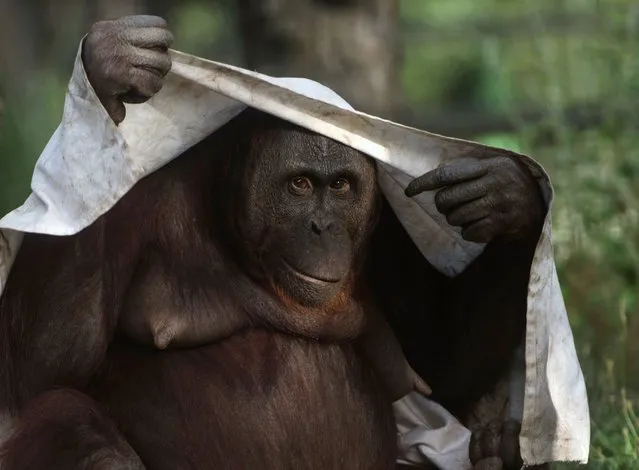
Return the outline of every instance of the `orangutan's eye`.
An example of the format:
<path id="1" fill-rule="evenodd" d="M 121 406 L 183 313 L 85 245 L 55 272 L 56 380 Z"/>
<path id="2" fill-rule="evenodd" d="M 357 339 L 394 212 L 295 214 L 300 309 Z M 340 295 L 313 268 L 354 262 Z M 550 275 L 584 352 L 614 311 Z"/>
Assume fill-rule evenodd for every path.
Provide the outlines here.
<path id="1" fill-rule="evenodd" d="M 349 181 L 343 178 L 339 178 L 335 180 L 330 184 L 330 188 L 334 191 L 340 194 L 344 194 L 350 190 L 350 185 Z"/>
<path id="2" fill-rule="evenodd" d="M 305 177 L 299 176 L 291 179 L 289 183 L 289 190 L 292 194 L 299 195 L 306 195 L 312 192 L 313 186 L 310 180 Z"/>

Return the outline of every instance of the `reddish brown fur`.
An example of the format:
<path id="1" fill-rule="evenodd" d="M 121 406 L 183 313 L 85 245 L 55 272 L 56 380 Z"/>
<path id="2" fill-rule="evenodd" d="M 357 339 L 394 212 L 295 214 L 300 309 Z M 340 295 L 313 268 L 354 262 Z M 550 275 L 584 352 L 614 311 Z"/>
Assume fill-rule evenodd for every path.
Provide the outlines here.
<path id="1" fill-rule="evenodd" d="M 351 345 L 323 344 L 263 330 L 248 330 L 218 344 L 195 349 L 154 353 L 127 345 L 118 345 L 94 384 L 94 396 L 98 397 L 149 469 L 210 468 L 264 468 L 268 469 L 293 468 L 317 469 L 336 468 L 393 469 L 395 429 L 386 394 L 375 391 L 380 387 L 375 376 L 365 368 Z M 131 409 L 121 397 L 133 397 L 136 406 Z"/>
<path id="2" fill-rule="evenodd" d="M 77 461 L 116 452 L 124 443 L 93 399 L 100 403 L 149 470 L 178 469 L 298 468 L 315 469 L 337 468 L 386 469 L 395 467 L 395 428 L 388 395 L 371 368 L 350 342 L 364 328 L 360 305 L 345 290 L 328 312 L 299 307 L 258 285 L 239 270 L 225 243 L 209 241 L 224 239 L 215 220 L 223 220 L 213 194 L 216 159 L 208 150 L 217 147 L 219 158 L 231 158 L 224 155 L 225 135 L 222 131 L 136 185 L 113 209 L 89 228 L 72 237 L 26 236 L 0 303 L 0 406 L 14 412 L 18 424 L 16 436 L 4 448 L 6 463 L 2 470 L 43 469 L 59 456 L 67 463 L 68 442 L 78 443 Z M 136 313 L 127 307 L 140 287 L 156 286 L 155 296 L 176 312 L 216 330 L 215 344 L 186 349 L 159 351 L 137 345 L 130 339 L 143 334 L 133 319 Z M 71 428 L 83 430 L 73 434 L 54 424 L 61 420 L 59 413 L 64 407 L 77 410 Z M 23 460 L 20 454 L 33 438 L 38 442 L 43 460 Z M 86 392 L 57 397 L 64 405 L 55 407 L 49 391 L 58 386 Z M 147 276 L 158 264 L 162 267 L 156 280 Z M 93 444 L 101 441 L 107 450 Z"/>
<path id="3" fill-rule="evenodd" d="M 364 325 L 365 319 L 363 306 L 363 302 L 354 293 L 353 285 L 355 282 L 352 275 L 344 284 L 340 292 L 325 305 L 321 308 L 310 307 L 301 305 L 289 296 L 282 288 L 272 281 L 270 287 L 279 301 L 283 305 L 285 310 L 293 312 L 302 317 L 324 317 L 328 319 L 335 316 L 343 317 L 339 320 L 344 332 L 348 331 L 353 333 L 349 339 L 354 339 L 361 331 Z"/>
<path id="4" fill-rule="evenodd" d="M 367 269 L 370 287 L 377 303 L 395 332 L 410 363 L 417 373 L 426 380 L 433 390 L 432 398 L 439 402 L 464 422 L 482 396 L 493 391 L 496 384 L 509 370 L 514 352 L 521 343 L 525 331 L 529 274 L 539 232 L 522 241 L 512 242 L 498 239 L 488 244 L 483 254 L 460 275 L 450 280 L 425 262 L 389 207 L 385 202 L 380 222 L 373 237 Z"/>
<path id="5" fill-rule="evenodd" d="M 5 446 L 9 450 L 1 455 L 3 468 L 14 468 L 60 470 L 76 469 L 81 470 L 112 469 L 143 470 L 143 465 L 131 447 L 123 438 L 112 421 L 100 407 L 87 396 L 74 390 L 63 389 L 45 393 L 32 400 L 19 416 L 20 422 L 19 430 Z"/>
<path id="6" fill-rule="evenodd" d="M 212 233 L 216 240 L 225 240 L 220 208 L 234 203 L 210 197 L 219 182 L 212 176 L 219 159 L 234 157 L 228 144 L 243 138 L 242 129 L 230 127 L 231 137 L 222 131 L 138 184 L 108 214 L 77 235 L 66 237 L 26 235 L 0 302 L 0 408 L 12 411 L 18 419 L 17 435 L 4 449 L 8 460 L 2 470 L 50 469 L 57 456 L 64 459 L 71 440 L 89 456 L 102 455 L 105 449 L 88 443 L 108 442 L 107 451 L 126 455 L 122 442 L 91 397 L 100 403 L 149 470 L 192 468 L 224 468 L 388 469 L 394 467 L 395 431 L 387 395 L 366 362 L 348 341 L 360 327 L 349 330 L 349 316 L 305 314 L 286 303 L 237 269 L 236 249 L 225 243 L 206 243 Z M 433 386 L 435 397 L 462 418 L 507 370 L 512 352 L 523 336 L 529 263 L 534 249 L 534 237 L 523 243 L 493 242 L 468 271 L 454 281 L 443 277 L 424 261 L 386 205 L 369 251 L 367 272 L 369 287 L 396 333 L 414 368 Z M 184 350 L 158 351 L 135 344 L 125 333 L 146 343 L 144 329 L 122 321 L 123 307 L 148 280 L 145 268 L 162 263 L 171 292 L 157 292 L 175 312 L 216 327 L 216 344 Z M 71 409 L 75 425 L 62 432 L 60 424 L 63 409 Z M 86 392 L 82 394 L 50 395 L 57 386 Z M 38 450 L 31 461 L 19 457 L 28 448 Z"/>

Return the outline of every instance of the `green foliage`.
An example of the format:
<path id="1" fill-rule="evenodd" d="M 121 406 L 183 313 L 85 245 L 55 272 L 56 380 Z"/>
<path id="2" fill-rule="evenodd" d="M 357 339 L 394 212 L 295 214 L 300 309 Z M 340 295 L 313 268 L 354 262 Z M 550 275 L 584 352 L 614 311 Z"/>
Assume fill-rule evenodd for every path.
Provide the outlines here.
<path id="1" fill-rule="evenodd" d="M 30 177 L 36 160 L 54 131 L 62 116 L 67 77 L 63 78 L 63 72 L 43 71 L 29 82 L 24 84 L 23 94 L 2 93 L 4 106 L 0 130 L 0 187 L 0 213 L 4 214 L 21 204 L 29 193 Z"/>
<path id="2" fill-rule="evenodd" d="M 639 198 L 639 138 L 623 130 L 612 136 L 598 130 L 572 135 L 571 144 L 561 159 L 557 159 L 552 147 L 542 149 L 535 154 L 546 166 L 555 181 L 556 198 L 553 221 L 559 273 L 588 387 L 592 422 L 592 440 L 591 463 L 587 468 L 616 469 L 639 469 L 639 444 L 636 411 L 639 407 L 637 392 L 639 388 L 639 365 L 635 359 L 639 354 L 639 321 L 637 295 L 639 260 Z"/>
<path id="3" fill-rule="evenodd" d="M 639 8 L 634 2 L 605 0 L 524 1 L 486 0 L 479 2 L 402 0 L 402 21 L 412 25 L 420 18 L 431 42 L 422 41 L 419 32 L 405 40 L 405 64 L 402 77 L 409 103 L 416 108 L 436 109 L 449 107 L 455 97 L 445 96 L 446 90 L 456 90 L 448 81 L 462 79 L 458 71 L 473 68 L 482 72 L 471 91 L 476 95 L 463 97 L 470 107 L 485 109 L 487 113 L 505 112 L 519 131 L 476 136 L 479 141 L 532 155 L 549 171 L 556 193 L 553 209 L 554 242 L 559 274 L 588 388 L 592 423 L 591 460 L 587 468 L 612 470 L 639 469 L 639 419 L 639 298 L 639 135 L 636 131 L 638 119 L 635 103 L 639 102 L 639 55 L 636 49 L 639 19 Z M 562 110 L 577 103 L 593 103 L 604 119 L 596 126 L 578 132 L 573 126 L 579 115 L 566 117 Z M 568 34 L 565 29 L 552 29 L 552 18 L 562 17 L 578 23 Z M 521 119 L 525 110 L 539 110 L 545 118 L 534 125 Z M 518 18 L 519 31 L 508 31 L 508 23 Z M 447 39 L 438 41 L 434 32 L 441 31 Z M 567 463 L 556 468 L 578 468 Z"/>
<path id="4" fill-rule="evenodd" d="M 230 62 L 238 65 L 242 65 L 238 59 L 242 55 L 239 50 L 240 42 L 237 36 L 235 26 L 234 11 L 230 6 L 228 0 L 215 2 L 198 0 L 183 3 L 173 9 L 169 18 L 169 23 L 175 32 L 176 40 L 172 48 L 192 54 L 222 62 Z"/>
<path id="5" fill-rule="evenodd" d="M 214 43 L 221 31 L 223 18 L 223 11 L 220 10 L 220 6 L 212 2 L 204 3 L 195 2 L 188 3 L 177 9 L 171 19 L 171 24 L 175 31 L 180 31 L 176 36 L 176 43 L 174 47 L 179 50 L 183 50 L 196 55 L 200 54 Z"/>

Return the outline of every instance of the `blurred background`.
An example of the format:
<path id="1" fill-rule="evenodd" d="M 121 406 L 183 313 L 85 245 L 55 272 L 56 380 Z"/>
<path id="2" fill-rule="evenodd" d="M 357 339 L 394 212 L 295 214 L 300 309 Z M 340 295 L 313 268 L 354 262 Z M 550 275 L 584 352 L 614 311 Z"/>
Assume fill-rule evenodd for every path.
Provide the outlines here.
<path id="1" fill-rule="evenodd" d="M 149 12 L 166 18 L 176 36 L 175 49 L 275 75 L 303 76 L 326 83 L 351 102 L 356 108 L 436 133 L 481 141 L 532 155 L 549 171 L 557 192 L 553 213 L 557 262 L 577 345 L 588 384 L 592 419 L 591 469 L 639 469 L 639 140 L 639 41 L 639 2 L 629 0 L 51 0 L 0 0 L 0 214 L 20 205 L 28 193 L 32 166 L 61 118 L 65 90 L 81 38 L 93 21 Z"/>

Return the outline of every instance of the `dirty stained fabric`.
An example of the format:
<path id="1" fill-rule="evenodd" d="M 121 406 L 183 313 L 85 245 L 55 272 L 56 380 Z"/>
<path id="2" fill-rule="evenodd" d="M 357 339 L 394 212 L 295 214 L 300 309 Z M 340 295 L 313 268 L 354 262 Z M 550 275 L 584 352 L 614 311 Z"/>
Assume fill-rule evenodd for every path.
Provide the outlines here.
<path id="1" fill-rule="evenodd" d="M 432 191 L 409 199 L 403 193 L 410 180 L 484 145 L 435 135 L 355 111 L 346 101 L 321 84 L 301 78 L 275 78 L 171 50 L 173 65 L 162 90 L 145 104 L 127 106 L 127 117 L 118 127 L 111 121 L 88 82 L 79 51 L 66 96 L 63 119 L 38 160 L 32 179 L 32 192 L 24 204 L 0 220 L 0 296 L 25 231 L 61 236 L 78 233 L 110 209 L 138 180 L 160 168 L 250 106 L 292 122 L 364 152 L 378 162 L 380 187 L 407 232 L 424 257 L 437 269 L 451 278 L 464 270 L 485 249 L 483 245 L 464 241 L 457 228 L 449 226 L 434 206 Z M 556 272 L 552 248 L 552 230 L 549 210 L 531 268 L 527 305 L 526 336 L 506 389 L 509 415 L 522 421 L 520 444 L 526 466 L 555 461 L 587 462 L 590 436 L 589 412 L 585 386 Z M 470 433 L 445 410 L 432 401 L 413 393 L 394 403 L 402 463 L 421 463 L 426 457 L 445 470 L 469 468 L 468 453 Z M 517 155 L 530 167 L 541 188 L 548 206 L 552 207 L 553 191 L 548 175 L 532 158 Z M 506 152 L 492 147 L 492 155 Z"/>

